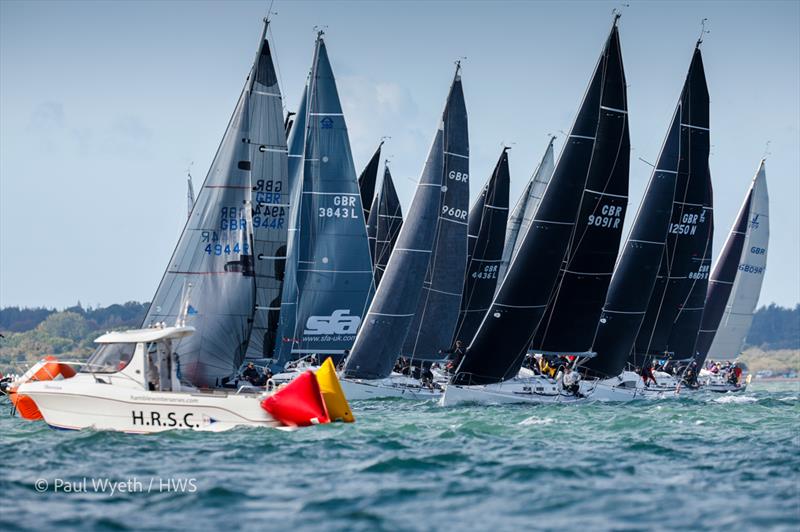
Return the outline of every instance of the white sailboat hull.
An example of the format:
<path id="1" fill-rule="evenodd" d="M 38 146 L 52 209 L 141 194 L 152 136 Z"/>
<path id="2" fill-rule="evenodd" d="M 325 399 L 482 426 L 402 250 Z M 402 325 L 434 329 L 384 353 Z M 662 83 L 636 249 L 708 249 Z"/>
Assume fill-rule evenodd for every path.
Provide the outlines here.
<path id="1" fill-rule="evenodd" d="M 18 393 L 30 397 L 34 400 L 46 423 L 53 428 L 71 430 L 87 429 L 108 430 L 132 433 L 154 433 L 169 430 L 185 430 L 224 431 L 238 426 L 275 427 L 280 424 L 259 406 L 266 394 L 242 394 L 219 392 L 154 392 L 131 387 L 99 383 L 89 374 L 80 374 L 69 379 L 43 382 L 29 382 L 19 386 Z"/>
<path id="2" fill-rule="evenodd" d="M 617 377 L 593 381 L 593 390 L 590 396 L 592 400 L 612 402 L 623 402 L 644 399 L 665 399 L 678 397 L 680 389 L 678 381 L 674 377 L 662 372 L 656 372 L 657 385 L 645 386 L 640 376 L 634 372 L 626 371 Z"/>
<path id="3" fill-rule="evenodd" d="M 428 388 L 421 385 L 419 380 L 399 375 L 393 375 L 384 379 L 358 379 L 340 378 L 340 383 L 345 394 L 349 400 L 365 400 L 385 398 L 399 398 L 415 400 L 439 400 L 443 394 L 442 388 Z"/>
<path id="4" fill-rule="evenodd" d="M 504 404 L 527 403 L 543 404 L 560 403 L 570 403 L 586 399 L 565 391 L 551 379 L 539 376 L 531 377 L 517 377 L 508 381 L 484 385 L 459 385 L 449 384 L 446 388 L 441 402 L 442 406 L 451 406 L 464 403 Z M 582 383 L 581 388 L 582 394 L 584 387 Z"/>

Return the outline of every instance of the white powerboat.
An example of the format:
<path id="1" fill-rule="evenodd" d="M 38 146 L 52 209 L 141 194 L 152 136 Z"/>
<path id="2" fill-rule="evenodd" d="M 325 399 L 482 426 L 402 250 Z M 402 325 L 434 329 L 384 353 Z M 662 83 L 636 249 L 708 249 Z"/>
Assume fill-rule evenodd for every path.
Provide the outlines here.
<path id="1" fill-rule="evenodd" d="M 253 393 L 200 390 L 181 381 L 179 354 L 173 350 L 173 343 L 194 332 L 194 327 L 176 326 L 106 333 L 97 339 L 98 349 L 76 375 L 66 379 L 23 382 L 17 388 L 15 393 L 33 399 L 45 422 L 53 428 L 74 430 L 88 428 L 136 433 L 151 433 L 177 429 L 220 431 L 240 426 L 276 427 L 280 425 L 260 404 L 269 394 L 263 390 Z"/>

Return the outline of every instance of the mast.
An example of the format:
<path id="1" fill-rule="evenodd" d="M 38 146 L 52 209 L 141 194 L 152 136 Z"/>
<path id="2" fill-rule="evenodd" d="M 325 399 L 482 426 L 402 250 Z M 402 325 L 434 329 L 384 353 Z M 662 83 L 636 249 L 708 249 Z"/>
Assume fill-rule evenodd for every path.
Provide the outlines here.
<path id="1" fill-rule="evenodd" d="M 460 63 L 457 63 L 450 97 L 442 120 L 446 123 L 443 141 L 444 166 L 441 207 L 436 225 L 436 234 L 425 280 L 415 315 L 402 349 L 402 354 L 416 361 L 428 361 L 442 359 L 440 351 L 450 347 L 459 315 L 466 266 L 467 246 L 467 221 L 469 194 L 469 158 L 468 121 L 461 80 Z"/>
<path id="2" fill-rule="evenodd" d="M 604 113 L 602 107 L 620 108 L 621 95 L 625 92 L 624 75 L 619 57 L 619 36 L 616 17 L 551 180 L 530 227 L 526 233 L 488 312 L 484 318 L 452 382 L 461 385 L 496 383 L 516 376 L 546 307 L 574 228 L 581 198 L 589 175 L 601 164 L 606 170 L 610 154 L 616 153 L 618 146 L 613 142 L 605 142 L 605 133 L 608 127 L 614 132 L 625 119 L 621 113 Z"/>
<path id="3" fill-rule="evenodd" d="M 697 339 L 696 350 L 698 354 L 695 360 L 701 368 L 708 355 L 715 359 L 736 357 L 740 353 L 750 326 L 759 297 L 766 265 L 769 231 L 768 196 L 765 171 L 765 160 L 762 159 L 745 197 L 744 201 L 714 268 L 708 287 L 702 325 Z"/>
<path id="4" fill-rule="evenodd" d="M 410 328 L 418 305 L 435 240 L 439 215 L 443 205 L 444 189 L 450 182 L 445 173 L 446 151 L 445 139 L 453 137 L 463 126 L 452 117 L 465 114 L 461 81 L 457 73 L 449 92 L 443 115 L 434 138 L 413 199 L 394 248 L 363 324 L 358 334 L 344 370 L 345 377 L 365 379 L 381 379 L 389 376 Z"/>
<path id="5" fill-rule="evenodd" d="M 482 194 L 470 212 L 469 226 L 472 243 L 468 259 L 468 265 L 464 285 L 459 322 L 456 328 L 455 339 L 468 342 L 473 336 L 489 307 L 494 294 L 498 278 L 498 269 L 502 257 L 508 212 L 510 179 L 507 146 L 502 151 L 494 170 L 487 183 Z"/>

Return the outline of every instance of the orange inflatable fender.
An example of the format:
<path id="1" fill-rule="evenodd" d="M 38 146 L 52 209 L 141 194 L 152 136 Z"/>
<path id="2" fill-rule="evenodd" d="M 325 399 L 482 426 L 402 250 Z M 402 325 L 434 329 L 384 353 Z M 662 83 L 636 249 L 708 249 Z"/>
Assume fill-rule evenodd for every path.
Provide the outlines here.
<path id="1" fill-rule="evenodd" d="M 10 400 L 21 417 L 27 420 L 41 420 L 43 417 L 36 404 L 32 398 L 28 396 L 19 394 L 15 392 L 11 392 L 9 395 Z"/>
<path id="2" fill-rule="evenodd" d="M 302 374 L 261 402 L 261 407 L 280 423 L 286 426 L 300 427 L 318 424 L 331 423 L 320 388 L 315 375 L 312 371 L 307 371 Z"/>

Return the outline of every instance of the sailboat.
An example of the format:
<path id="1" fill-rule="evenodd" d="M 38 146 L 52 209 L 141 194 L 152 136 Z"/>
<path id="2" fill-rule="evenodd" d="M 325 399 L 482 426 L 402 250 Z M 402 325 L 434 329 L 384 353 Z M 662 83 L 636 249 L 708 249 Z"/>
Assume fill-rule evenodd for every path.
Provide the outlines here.
<path id="1" fill-rule="evenodd" d="M 381 151 L 384 142 L 381 141 L 375 152 L 358 178 L 358 183 L 362 204 L 364 208 L 364 218 L 365 222 L 369 220 L 372 198 L 373 200 L 378 173 Z"/>
<path id="2" fill-rule="evenodd" d="M 501 284 L 506 275 L 508 267 L 514 255 L 518 250 L 522 240 L 520 236 L 525 234 L 530 226 L 534 216 L 552 176 L 555 164 L 553 144 L 556 137 L 552 136 L 541 160 L 516 204 L 508 219 L 505 240 L 502 257 L 498 270 L 498 280 L 495 294 L 499 289 Z"/>
<path id="3" fill-rule="evenodd" d="M 611 29 L 552 177 L 531 224 L 510 264 L 505 278 L 454 376 L 448 384 L 442 403 L 448 405 L 466 401 L 496 403 L 527 402 L 563 402 L 577 400 L 576 396 L 561 389 L 560 385 L 544 377 L 518 376 L 534 334 L 545 312 L 577 224 L 582 199 L 586 195 L 601 192 L 588 188 L 587 177 L 596 174 L 606 177 L 614 170 L 627 127 L 626 88 L 616 15 Z"/>
<path id="4" fill-rule="evenodd" d="M 735 357 L 740 353 L 750 326 L 755 308 L 758 301 L 766 267 L 769 232 L 769 208 L 764 159 L 762 159 L 745 196 L 744 201 L 713 269 L 708 287 L 702 323 L 696 342 L 696 366 L 701 372 L 708 355 L 716 360 Z M 713 382 L 709 374 L 705 379 L 700 379 L 709 389 L 727 391 L 741 391 L 741 386 L 732 386 L 725 382 Z"/>
<path id="5" fill-rule="evenodd" d="M 265 24 L 257 56 L 211 166 L 144 320 L 144 325 L 175 321 L 181 310 L 182 295 L 190 284 L 192 300 L 188 310 L 187 324 L 196 327 L 196 333 L 182 338 L 179 349 L 182 375 L 196 386 L 214 386 L 237 369 L 248 355 L 259 356 L 274 334 L 269 314 L 280 294 L 287 233 L 285 198 L 287 167 L 281 96 L 274 68 Z"/>
<path id="6" fill-rule="evenodd" d="M 297 135 L 303 134 L 302 163 L 298 164 L 301 177 L 294 183 L 292 226 L 286 265 L 286 288 L 283 298 L 279 332 L 280 341 L 276 366 L 306 355 L 317 355 L 321 359 L 331 355 L 337 363 L 351 347 L 365 310 L 369 304 L 373 289 L 372 265 L 362 203 L 340 101 L 323 36 L 321 31 L 317 37 L 311 72 L 307 84 L 304 117 L 297 116 L 290 141 L 290 149 L 295 150 Z"/>
<path id="7" fill-rule="evenodd" d="M 646 314 L 665 297 L 666 283 L 670 280 L 669 290 L 677 290 L 685 283 L 684 298 L 691 289 L 691 283 L 687 283 L 690 273 L 677 274 L 694 265 L 697 270 L 692 275 L 701 276 L 709 235 L 710 215 L 703 202 L 709 201 L 710 181 L 708 170 L 708 96 L 698 40 L 679 99 L 649 183 L 614 273 L 594 337 L 592 349 L 598 356 L 583 363 L 584 385 L 592 384 L 594 399 L 623 401 L 646 397 L 673 397 L 679 392 L 677 379 L 664 372 L 656 372 L 656 384 L 646 387 L 639 375 L 630 364 L 637 337 L 642 334 Z M 678 237 L 688 238 L 699 232 L 698 240 L 703 246 L 701 261 L 694 261 L 688 246 L 678 247 Z M 665 267 L 669 256 L 674 273 L 670 276 Z M 680 259 L 675 255 L 679 250 L 683 250 Z"/>
<path id="8" fill-rule="evenodd" d="M 392 372 L 410 329 L 426 287 L 430 290 L 429 278 L 431 257 L 437 246 L 437 235 L 441 235 L 440 226 L 444 220 L 460 227 L 467 214 L 458 212 L 448 201 L 455 185 L 467 186 L 468 181 L 466 149 L 467 119 L 459 65 L 457 67 L 444 110 L 411 204 L 389 261 L 342 373 L 342 385 L 348 397 L 355 399 L 387 397 L 429 398 L 442 395 L 439 389 L 423 386 L 419 378 Z M 466 233 L 464 229 L 463 256 L 466 260 Z"/>
<path id="9" fill-rule="evenodd" d="M 470 210 L 469 219 L 468 264 L 462 297 L 461 312 L 455 335 L 456 340 L 470 341 L 489 307 L 493 298 L 498 278 L 498 270 L 502 257 L 508 212 L 510 179 L 507 148 L 504 148 L 492 174 L 478 199 Z"/>
<path id="10" fill-rule="evenodd" d="M 402 208 L 395 189 L 388 164 L 385 164 L 383 180 L 381 186 L 372 203 L 367 227 L 370 238 L 370 247 L 373 257 L 375 287 L 379 285 L 403 224 Z"/>

